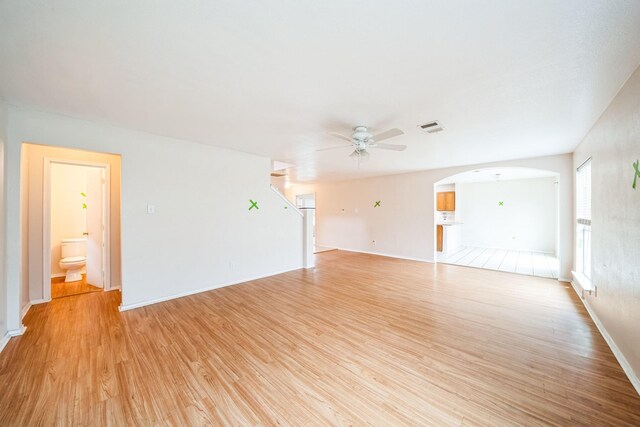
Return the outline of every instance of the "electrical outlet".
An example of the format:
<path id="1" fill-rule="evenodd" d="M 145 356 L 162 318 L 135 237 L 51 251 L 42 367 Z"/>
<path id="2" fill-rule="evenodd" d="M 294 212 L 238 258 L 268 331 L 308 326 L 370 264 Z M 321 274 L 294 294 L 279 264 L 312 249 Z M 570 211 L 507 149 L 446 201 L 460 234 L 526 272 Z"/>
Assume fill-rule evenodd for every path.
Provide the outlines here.
<path id="1" fill-rule="evenodd" d="M 147 207 L 147 214 L 155 214 L 155 205 L 148 204 Z"/>
<path id="2" fill-rule="evenodd" d="M 374 247 L 376 245 L 376 241 L 374 240 L 372 242 Z"/>

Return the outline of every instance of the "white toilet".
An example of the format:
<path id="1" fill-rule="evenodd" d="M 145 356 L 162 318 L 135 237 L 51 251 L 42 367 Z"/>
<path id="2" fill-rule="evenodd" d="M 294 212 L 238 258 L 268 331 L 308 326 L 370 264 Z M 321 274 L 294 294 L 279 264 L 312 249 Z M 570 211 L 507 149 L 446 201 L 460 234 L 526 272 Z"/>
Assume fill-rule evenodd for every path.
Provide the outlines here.
<path id="1" fill-rule="evenodd" d="M 59 263 L 60 268 L 66 272 L 65 282 L 82 281 L 82 271 L 86 263 L 86 238 L 70 238 L 61 240 L 61 254 L 62 258 Z"/>

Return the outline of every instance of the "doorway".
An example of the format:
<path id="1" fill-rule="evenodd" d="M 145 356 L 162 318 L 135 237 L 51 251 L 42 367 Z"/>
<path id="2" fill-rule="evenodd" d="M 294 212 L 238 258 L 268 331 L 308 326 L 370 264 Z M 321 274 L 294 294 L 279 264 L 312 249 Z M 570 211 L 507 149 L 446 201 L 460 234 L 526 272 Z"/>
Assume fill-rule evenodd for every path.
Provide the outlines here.
<path id="1" fill-rule="evenodd" d="M 52 274 L 54 282 L 67 280 L 67 273 L 71 270 L 69 281 L 80 282 L 83 276 L 88 283 L 101 285 L 98 290 L 103 291 L 121 290 L 121 215 L 120 204 L 121 182 L 121 157 L 115 154 L 23 142 L 21 146 L 20 175 L 20 290 L 23 307 L 49 302 L 52 297 Z M 60 234 L 52 234 L 52 203 L 53 197 L 57 200 L 64 199 L 75 211 L 66 214 L 77 219 L 81 226 Z M 83 178 L 69 179 L 61 194 L 52 195 L 52 170 L 65 165 L 88 167 Z M 85 239 L 85 254 L 76 256 L 89 257 L 89 264 L 72 256 L 78 245 L 78 239 Z M 59 268 L 63 257 L 61 248 L 63 238 L 70 247 L 64 252 L 72 258 L 66 262 L 64 271 Z M 84 203 L 88 211 L 96 210 L 99 215 L 88 215 L 86 219 L 99 218 L 94 222 L 85 222 Z M 96 243 L 87 247 L 85 232 L 91 237 L 102 238 L 102 242 Z M 70 290 L 64 294 L 75 294 L 86 290 L 77 282 L 79 290 Z M 86 180 L 91 172 L 101 178 L 90 181 Z M 95 269 L 98 279 L 91 277 L 93 271 L 92 266 L 99 266 Z M 78 179 L 87 183 L 78 187 Z M 91 262 L 92 256 L 100 261 Z"/>
<path id="2" fill-rule="evenodd" d="M 299 194 L 295 196 L 295 203 L 297 208 L 302 210 L 307 209 L 316 209 L 316 193 L 310 193 L 308 194 Z M 314 254 L 334 250 L 334 248 L 327 247 L 318 245 L 316 238 L 316 214 L 313 217 L 313 250 Z"/>
<path id="3" fill-rule="evenodd" d="M 51 272 L 50 278 L 43 274 L 43 293 L 45 299 L 59 298 L 74 295 L 110 289 L 109 249 L 110 245 L 109 218 L 110 204 L 109 186 L 105 184 L 110 182 L 110 165 L 76 160 L 44 158 L 43 236 L 43 272 Z"/>
<path id="4" fill-rule="evenodd" d="M 436 262 L 556 279 L 559 275 L 559 174 L 552 171 L 527 168 L 498 167 L 478 169 L 458 174 L 434 183 L 434 226 Z"/>

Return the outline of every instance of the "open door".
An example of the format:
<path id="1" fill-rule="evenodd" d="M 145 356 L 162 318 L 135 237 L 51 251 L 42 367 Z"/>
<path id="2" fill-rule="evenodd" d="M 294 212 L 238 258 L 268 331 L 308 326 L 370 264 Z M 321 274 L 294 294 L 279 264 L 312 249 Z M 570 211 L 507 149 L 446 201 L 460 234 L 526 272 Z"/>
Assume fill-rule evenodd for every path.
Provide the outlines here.
<path id="1" fill-rule="evenodd" d="M 86 265 L 86 279 L 88 284 L 98 287 L 104 287 L 105 276 L 104 271 L 104 250 L 105 246 L 104 213 L 104 180 L 105 171 L 103 168 L 89 167 L 87 174 L 86 213 L 87 234 L 86 253 L 87 262 Z"/>

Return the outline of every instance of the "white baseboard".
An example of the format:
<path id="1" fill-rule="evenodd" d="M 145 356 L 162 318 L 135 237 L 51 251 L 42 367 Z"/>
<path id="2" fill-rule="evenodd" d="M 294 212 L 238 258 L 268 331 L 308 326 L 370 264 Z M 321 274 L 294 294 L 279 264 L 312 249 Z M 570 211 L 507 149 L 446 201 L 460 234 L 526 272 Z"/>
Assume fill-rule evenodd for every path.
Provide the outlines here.
<path id="1" fill-rule="evenodd" d="M 640 395 L 640 379 L 634 371 L 617 345 L 593 310 L 588 301 L 582 297 L 582 292 L 578 285 L 571 281 L 570 282 L 572 287 L 582 302 L 593 321 L 608 345 L 625 373 L 638 394 Z"/>
<path id="2" fill-rule="evenodd" d="M 28 303 L 22 308 L 21 313 L 21 320 L 24 319 L 25 316 L 28 312 L 32 305 L 31 303 Z"/>
<path id="3" fill-rule="evenodd" d="M 119 287 L 112 287 L 109 289 L 104 289 L 104 292 L 116 291 L 120 291 L 122 289 Z"/>
<path id="4" fill-rule="evenodd" d="M 121 312 L 142 307 L 145 306 L 183 297 L 221 288 L 234 285 L 265 278 L 285 273 L 296 270 L 302 269 L 304 267 L 301 266 L 293 268 L 256 277 L 238 280 L 238 281 L 231 282 L 215 285 L 191 291 L 181 293 L 173 294 L 169 296 L 154 299 L 126 305 L 122 305 L 118 308 Z"/>
<path id="5" fill-rule="evenodd" d="M 3 350 L 9 341 L 11 337 L 8 332 L 0 339 L 0 353 Z"/>
<path id="6" fill-rule="evenodd" d="M 33 305 L 36 305 L 50 302 L 51 300 L 40 299 L 36 299 L 31 301 L 26 305 L 22 309 L 21 319 L 23 319 Z"/>
<path id="7" fill-rule="evenodd" d="M 67 275 L 64 273 L 59 273 L 55 274 L 51 274 L 51 278 L 53 279 L 54 278 L 64 277 Z"/>
<path id="8" fill-rule="evenodd" d="M 12 337 L 23 335 L 26 332 L 27 328 L 26 326 L 22 325 L 21 326 L 21 327 L 17 329 L 11 330 L 8 331 L 8 334 Z"/>
<path id="9" fill-rule="evenodd" d="M 8 343 L 11 338 L 13 337 L 22 335 L 27 330 L 26 326 L 22 325 L 21 328 L 7 331 L 4 336 L 0 339 L 0 352 L 3 352 L 2 351 Z"/>
<path id="10" fill-rule="evenodd" d="M 338 247 L 335 249 L 341 250 L 347 252 L 361 253 L 380 256 L 401 259 L 415 261 L 419 262 L 434 263 L 434 260 L 430 259 L 416 258 L 399 255 L 380 252 L 367 251 L 347 248 Z"/>

